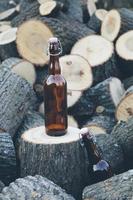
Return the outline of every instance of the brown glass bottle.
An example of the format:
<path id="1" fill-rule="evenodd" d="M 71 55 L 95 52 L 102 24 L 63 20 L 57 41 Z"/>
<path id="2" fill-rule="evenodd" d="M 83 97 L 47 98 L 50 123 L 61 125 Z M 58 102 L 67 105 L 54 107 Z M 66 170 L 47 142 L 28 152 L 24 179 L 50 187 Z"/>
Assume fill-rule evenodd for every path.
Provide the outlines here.
<path id="1" fill-rule="evenodd" d="M 45 121 L 46 133 L 51 136 L 60 136 L 65 134 L 66 133 L 68 124 L 67 119 L 67 85 L 66 81 L 62 75 L 61 74 L 61 70 L 59 60 L 59 55 L 61 52 L 61 45 L 58 39 L 56 38 L 50 38 L 48 48 L 48 52 L 50 56 L 49 69 L 49 74 L 47 78 L 44 82 L 44 103 Z"/>
<path id="2" fill-rule="evenodd" d="M 111 167 L 108 162 L 103 159 L 102 158 L 96 144 L 94 140 L 94 136 L 91 134 L 89 132 L 88 128 L 82 128 L 81 131 L 82 141 L 86 149 L 88 157 L 89 162 L 89 166 L 88 168 L 90 180 L 91 184 L 106 180 L 107 179 L 113 176 L 113 173 Z"/>

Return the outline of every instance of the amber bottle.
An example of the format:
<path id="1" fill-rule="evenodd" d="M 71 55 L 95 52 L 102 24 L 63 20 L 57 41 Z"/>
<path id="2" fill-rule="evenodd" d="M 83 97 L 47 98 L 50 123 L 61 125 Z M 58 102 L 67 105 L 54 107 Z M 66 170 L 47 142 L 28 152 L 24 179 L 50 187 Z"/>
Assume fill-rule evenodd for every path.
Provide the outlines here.
<path id="1" fill-rule="evenodd" d="M 67 130 L 68 123 L 67 120 L 67 85 L 66 81 L 62 75 L 61 74 L 61 70 L 59 60 L 59 56 L 61 53 L 61 46 L 60 41 L 56 38 L 51 38 L 49 39 L 48 48 L 48 53 L 50 57 L 49 68 L 49 74 L 47 78 L 44 82 L 44 108 L 46 133 L 51 136 L 61 136 L 65 134 Z"/>
<path id="2" fill-rule="evenodd" d="M 96 143 L 94 139 L 94 136 L 89 132 L 88 128 L 85 128 L 81 129 L 81 134 L 83 145 L 84 145 L 87 152 L 89 163 L 89 168 L 88 166 L 90 180 L 91 184 L 97 183 L 98 182 L 103 181 L 113 176 L 113 173 L 111 167 L 109 163 L 103 159 L 102 158 L 98 149 Z"/>

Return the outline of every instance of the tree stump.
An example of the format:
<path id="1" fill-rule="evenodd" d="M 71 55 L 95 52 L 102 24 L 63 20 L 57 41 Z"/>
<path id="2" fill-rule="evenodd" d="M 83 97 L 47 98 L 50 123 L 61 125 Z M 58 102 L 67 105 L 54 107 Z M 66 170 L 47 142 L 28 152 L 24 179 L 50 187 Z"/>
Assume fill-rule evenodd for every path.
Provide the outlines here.
<path id="1" fill-rule="evenodd" d="M 124 173 L 113 177 L 107 180 L 93 185 L 85 188 L 83 192 L 82 200 L 119 200 L 117 199 L 126 200 L 132 200 L 133 198 L 133 192 L 132 194 L 133 188 L 133 170 L 131 170 Z"/>
<path id="2" fill-rule="evenodd" d="M 27 175 L 33 175 L 38 174 L 44 176 L 53 181 L 60 186 L 65 189 L 69 193 L 75 196 L 75 198 L 80 198 L 82 190 L 85 184 L 85 178 L 87 174 L 84 152 L 80 144 L 79 140 L 79 136 L 80 130 L 76 128 L 69 127 L 66 135 L 59 137 L 51 137 L 45 134 L 45 126 L 42 126 L 37 128 L 31 129 L 23 134 L 22 134 L 21 138 L 20 149 L 20 157 L 21 161 L 20 165 L 21 169 L 21 176 L 23 177 Z"/>
<path id="3" fill-rule="evenodd" d="M 33 90 L 31 85 L 25 80 L 19 76 L 11 72 L 11 70 L 3 68 L 0 68 L 0 100 L 1 98 L 0 108 L 1 112 L 0 113 L 0 128 L 11 134 L 11 136 L 13 136 L 20 125 L 28 109 L 32 109 L 37 107 L 37 102 L 36 96 Z"/>
<path id="4" fill-rule="evenodd" d="M 0 180 L 1 180 L 6 184 L 8 184 L 16 178 L 16 159 L 15 150 L 11 136 L 7 133 L 3 131 L 1 131 L 0 134 Z"/>
<path id="5" fill-rule="evenodd" d="M 29 176 L 22 179 L 18 179 L 7 187 L 5 187 L 0 195 L 0 199 L 3 200 L 12 200 L 10 199 L 17 200 L 25 200 L 23 199 L 30 200 L 63 200 L 61 199 L 68 200 L 74 200 L 74 198 L 70 195 L 69 195 L 61 188 L 49 180 L 43 177 L 36 175 L 35 177 Z"/>

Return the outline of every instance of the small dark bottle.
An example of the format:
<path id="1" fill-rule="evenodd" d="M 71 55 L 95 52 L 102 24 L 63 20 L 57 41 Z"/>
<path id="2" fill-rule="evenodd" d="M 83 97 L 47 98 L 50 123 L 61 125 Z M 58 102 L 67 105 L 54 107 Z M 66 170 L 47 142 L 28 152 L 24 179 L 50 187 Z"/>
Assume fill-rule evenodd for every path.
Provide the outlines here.
<path id="1" fill-rule="evenodd" d="M 67 119 L 67 85 L 66 81 L 62 75 L 61 74 L 61 70 L 59 60 L 59 55 L 62 53 L 60 41 L 56 38 L 51 38 L 49 39 L 48 48 L 48 53 L 50 56 L 49 70 L 49 74 L 47 78 L 44 82 L 44 108 L 46 133 L 51 136 L 60 136 L 64 135 L 67 131 L 68 124 Z"/>
<path id="2" fill-rule="evenodd" d="M 89 163 L 89 172 L 90 180 L 91 184 L 97 183 L 98 182 L 103 181 L 113 176 L 113 173 L 111 167 L 107 161 L 103 160 L 97 147 L 95 142 L 94 137 L 89 131 L 88 128 L 83 128 L 82 130 L 81 128 L 81 133 L 82 141 L 84 145 L 87 152 Z"/>

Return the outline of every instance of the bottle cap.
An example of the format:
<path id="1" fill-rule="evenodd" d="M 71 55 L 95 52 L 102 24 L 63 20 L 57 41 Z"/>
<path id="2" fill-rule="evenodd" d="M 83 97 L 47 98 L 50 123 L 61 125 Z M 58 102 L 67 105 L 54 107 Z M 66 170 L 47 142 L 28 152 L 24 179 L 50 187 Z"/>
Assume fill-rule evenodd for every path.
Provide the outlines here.
<path id="1" fill-rule="evenodd" d="M 48 55 L 56 56 L 61 54 L 62 52 L 62 47 L 59 39 L 55 37 L 53 37 L 49 39 L 48 44 L 48 50 L 47 51 Z"/>

